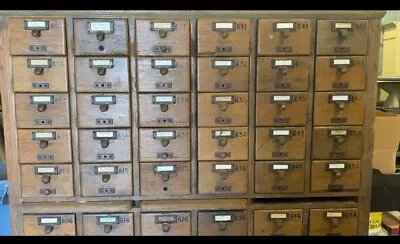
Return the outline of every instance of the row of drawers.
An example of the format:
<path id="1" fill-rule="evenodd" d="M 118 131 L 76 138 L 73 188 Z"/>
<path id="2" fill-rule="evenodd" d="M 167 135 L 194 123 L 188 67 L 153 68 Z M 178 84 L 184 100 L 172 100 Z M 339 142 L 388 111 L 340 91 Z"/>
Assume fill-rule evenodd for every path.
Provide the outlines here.
<path id="1" fill-rule="evenodd" d="M 42 129 L 38 130 L 18 129 L 19 153 L 19 163 L 65 163 L 72 162 L 71 138 L 69 129 Z M 131 138 L 131 131 L 127 129 L 80 129 L 78 135 L 79 158 L 81 163 L 108 162 L 128 162 L 132 161 Z M 140 128 L 139 133 L 139 161 L 143 162 L 168 161 L 191 161 L 191 136 L 189 128 L 180 128 L 168 129 L 156 128 L 150 129 Z M 307 135 L 305 127 L 257 127 L 255 133 L 255 160 L 304 160 L 306 149 L 305 143 Z M 198 161 L 215 161 L 248 160 L 248 148 L 249 144 L 247 127 L 225 127 L 221 128 L 198 128 Z M 363 147 L 363 131 L 361 126 L 342 126 L 340 127 L 314 127 L 312 138 L 312 159 L 316 160 L 335 159 L 358 159 L 362 157 Z"/>
<path id="2" fill-rule="evenodd" d="M 40 57 L 30 56 L 26 57 L 14 56 L 12 60 L 14 92 L 68 92 L 67 58 L 63 57 Z M 77 92 L 129 92 L 130 86 L 128 58 L 118 57 L 76 57 L 75 62 L 75 80 Z M 136 61 L 138 92 L 190 92 L 190 58 L 160 58 L 138 57 Z M 249 58 L 243 57 L 215 58 L 202 57 L 197 59 L 197 91 L 202 92 L 218 91 L 219 92 L 248 91 L 250 77 L 249 72 Z M 308 91 L 308 86 L 310 61 L 309 57 L 292 57 L 287 58 L 277 57 L 258 57 L 256 86 L 257 91 Z M 365 66 L 366 58 L 362 56 L 329 56 L 327 57 L 316 57 L 315 91 L 361 90 L 365 89 Z"/>
<path id="3" fill-rule="evenodd" d="M 252 221 L 254 225 L 253 235 L 260 236 L 281 235 L 294 236 L 303 234 L 304 223 L 308 228 L 308 235 L 346 235 L 357 235 L 358 221 L 358 208 L 334 208 L 330 209 L 310 209 L 308 223 L 304 221 L 304 210 L 300 209 L 260 210 L 254 210 L 254 220 L 249 220 L 247 210 L 223 211 L 197 211 L 197 235 L 221 235 L 244 236 L 248 235 L 248 221 Z M 140 235 L 147 236 L 151 235 L 164 236 L 192 236 L 192 212 L 143 212 L 135 218 L 140 218 Z M 83 214 L 82 235 L 134 235 L 134 214 L 130 213 L 106 213 L 104 214 Z M 76 235 L 76 222 L 74 214 L 57 214 L 53 215 L 24 215 L 24 235 Z"/>
<path id="4" fill-rule="evenodd" d="M 70 124 L 69 100 L 68 94 L 58 93 L 49 94 L 17 93 L 15 96 L 17 128 L 68 128 Z M 131 127 L 131 113 L 130 94 L 100 94 L 78 93 L 77 98 L 77 119 L 79 128 L 96 128 Z M 191 114 L 190 94 L 179 93 L 175 94 L 168 94 L 155 93 L 151 94 L 138 94 L 138 127 L 190 127 Z M 283 93 L 256 93 L 256 126 L 307 126 L 308 94 L 304 92 L 287 92 Z M 248 126 L 248 93 L 200 93 L 197 98 L 197 122 L 200 127 Z M 364 118 L 364 92 L 315 92 L 314 100 L 313 122 L 315 126 L 342 125 L 362 125 Z"/>
<path id="5" fill-rule="evenodd" d="M 33 165 L 25 164 L 20 166 L 21 177 L 22 197 L 34 198 L 43 197 L 55 198 L 60 197 L 74 197 L 73 167 L 69 164 L 39 164 Z M 80 164 L 79 168 L 81 192 L 83 197 L 126 196 L 133 196 L 132 165 L 128 163 Z M 153 197 L 191 195 L 191 171 L 190 162 L 167 162 L 165 163 L 140 163 L 139 167 L 140 187 L 140 195 Z M 198 194 L 248 194 L 249 175 L 248 162 L 244 161 L 216 162 L 206 162 L 200 161 L 197 166 L 198 172 L 196 181 Z M 254 173 L 255 194 L 267 194 L 286 193 L 301 194 L 305 192 L 305 177 L 306 171 L 304 162 L 300 161 L 280 162 L 256 161 Z M 309 191 L 313 193 L 327 192 L 356 191 L 360 190 L 360 171 L 361 165 L 359 160 L 346 160 L 334 161 L 311 161 L 311 185 Z"/>
<path id="6" fill-rule="evenodd" d="M 189 20 L 136 20 L 136 27 L 129 26 L 126 19 L 74 19 L 73 23 L 75 55 L 128 55 L 129 51 L 128 29 L 134 28 L 134 36 L 136 51 L 139 56 L 163 55 L 186 56 L 190 55 L 190 27 Z M 9 22 L 10 30 L 10 45 L 11 55 L 62 55 L 66 54 L 65 19 L 10 18 Z M 251 21 L 247 19 L 198 19 L 197 24 L 197 49 L 198 55 L 210 56 L 239 55 L 249 55 L 251 50 L 250 43 Z M 310 54 L 312 39 L 312 21 L 308 19 L 259 19 L 257 32 L 258 54 L 263 55 L 305 55 Z M 316 50 L 318 55 L 340 55 L 344 54 L 365 55 L 367 51 L 367 42 L 368 24 L 366 20 L 317 20 Z"/>

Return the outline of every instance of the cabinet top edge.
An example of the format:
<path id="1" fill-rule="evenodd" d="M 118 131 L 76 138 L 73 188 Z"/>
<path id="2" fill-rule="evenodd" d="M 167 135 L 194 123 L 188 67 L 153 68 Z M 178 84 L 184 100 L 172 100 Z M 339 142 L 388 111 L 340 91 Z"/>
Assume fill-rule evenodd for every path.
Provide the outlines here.
<path id="1" fill-rule="evenodd" d="M 13 11 L 7 10 L 0 10 L 0 16 L 12 17 L 27 16 L 36 17 L 34 16 L 69 17 L 94 17 L 98 16 L 105 17 L 124 17 L 147 18 L 179 17 L 194 18 L 212 17 L 219 18 L 223 17 L 238 18 L 285 18 L 283 17 L 296 18 L 336 19 L 381 19 L 386 13 L 386 11 L 378 11 L 374 10 L 362 11 L 334 11 L 330 10 L 322 11 L 313 11 L 297 10 L 293 11 L 271 10 L 268 11 L 262 10 L 253 11 L 249 10 L 218 11 L 208 10 L 187 10 L 168 11 L 156 10 L 132 10 L 88 11 L 74 11 L 70 10 L 46 11 L 32 10 L 34 11 L 18 10 Z"/>

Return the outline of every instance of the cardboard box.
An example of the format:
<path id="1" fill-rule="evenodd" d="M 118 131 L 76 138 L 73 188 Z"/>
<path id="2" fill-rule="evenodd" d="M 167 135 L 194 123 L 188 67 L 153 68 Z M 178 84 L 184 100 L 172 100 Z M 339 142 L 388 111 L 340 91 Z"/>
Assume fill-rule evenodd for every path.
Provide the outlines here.
<path id="1" fill-rule="evenodd" d="M 396 167 L 396 154 L 398 150 L 399 146 L 400 138 L 400 115 L 380 111 L 376 111 L 375 128 L 375 138 L 374 142 L 373 163 L 373 168 L 380 170 L 384 174 L 394 174 Z"/>

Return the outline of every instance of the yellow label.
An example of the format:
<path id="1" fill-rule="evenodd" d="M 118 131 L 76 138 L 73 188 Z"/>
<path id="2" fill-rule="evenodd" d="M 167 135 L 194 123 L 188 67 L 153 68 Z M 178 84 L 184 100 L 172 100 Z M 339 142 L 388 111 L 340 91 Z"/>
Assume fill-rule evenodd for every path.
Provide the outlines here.
<path id="1" fill-rule="evenodd" d="M 374 213 L 370 213 L 369 226 L 369 230 L 377 230 L 381 228 L 382 218 L 382 212 L 372 212 Z"/>

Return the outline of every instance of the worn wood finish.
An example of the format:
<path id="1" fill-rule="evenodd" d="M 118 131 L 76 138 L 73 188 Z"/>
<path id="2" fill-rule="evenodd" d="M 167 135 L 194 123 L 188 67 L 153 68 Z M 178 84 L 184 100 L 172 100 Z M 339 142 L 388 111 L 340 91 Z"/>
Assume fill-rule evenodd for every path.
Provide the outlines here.
<path id="1" fill-rule="evenodd" d="M 343 22 L 339 19 L 337 20 L 318 20 L 317 41 L 316 47 L 317 55 L 345 55 L 349 54 L 356 55 L 364 55 L 367 53 L 368 35 L 368 20 L 348 20 Z M 349 29 L 349 24 L 351 25 Z"/>
<path id="2" fill-rule="evenodd" d="M 38 18 L 14 17 L 9 19 L 9 28 L 11 29 L 9 38 L 10 42 L 10 51 L 12 55 L 63 55 L 66 53 L 65 20 L 60 18 L 44 18 L 42 17 Z M 48 26 L 47 30 L 34 31 L 25 29 L 25 21 L 28 21 L 26 27 L 33 26 L 40 21 L 39 26 L 44 24 L 43 21 L 47 22 Z M 43 50 L 40 46 L 46 46 Z"/>
<path id="3" fill-rule="evenodd" d="M 140 166 L 140 192 L 142 196 L 158 196 L 181 195 L 188 195 L 191 193 L 190 180 L 191 180 L 190 173 L 190 162 L 167 162 L 165 163 L 141 163 Z"/>
<path id="4" fill-rule="evenodd" d="M 311 25 L 311 20 L 307 19 L 259 19 L 258 42 L 258 55 L 308 55 L 310 52 L 310 43 L 312 26 Z"/>
<path id="5" fill-rule="evenodd" d="M 58 214 L 56 215 L 26 215 L 23 217 L 24 227 L 24 234 L 28 236 L 76 236 L 76 222 L 75 215 L 71 214 Z M 57 224 L 53 224 L 54 221 Z"/>
<path id="6" fill-rule="evenodd" d="M 296 162 L 283 162 L 279 163 L 258 161 L 255 164 L 255 193 L 303 193 L 305 190 L 305 171 L 304 162 L 300 161 Z"/>
<path id="7" fill-rule="evenodd" d="M 190 130 L 187 128 L 173 128 L 169 129 L 139 129 L 139 148 L 140 154 L 139 156 L 140 162 L 169 161 L 186 161 L 190 160 Z M 173 136 L 169 136 L 172 134 Z"/>
<path id="8" fill-rule="evenodd" d="M 127 163 L 109 164 L 111 163 L 104 163 L 100 164 L 81 164 L 80 167 L 82 194 L 82 196 L 127 196 L 132 195 L 132 181 L 131 177 L 132 173 L 132 165 Z"/>
<path id="9" fill-rule="evenodd" d="M 72 162 L 71 151 L 71 138 L 69 129 L 37 129 L 33 130 L 27 129 L 18 129 L 19 153 L 19 162 L 23 164 L 26 163 L 68 163 Z M 34 135 L 39 136 L 42 134 L 48 134 L 50 133 L 55 135 L 54 139 L 47 140 L 47 137 L 39 138 L 33 139 Z"/>
<path id="10" fill-rule="evenodd" d="M 358 213 L 357 209 L 353 208 L 333 208 L 329 209 L 310 209 L 309 236 L 322 235 L 336 235 L 351 236 L 357 234 L 358 220 Z"/>
<path id="11" fill-rule="evenodd" d="M 242 93 L 198 93 L 198 127 L 206 127 L 237 126 L 248 126 L 248 93 Z"/>
<path id="12" fill-rule="evenodd" d="M 303 211 L 300 209 L 282 209 L 278 210 L 258 210 L 254 211 L 254 235 L 257 236 L 285 235 L 286 236 L 298 236 L 302 235 L 302 223 Z"/>
<path id="13" fill-rule="evenodd" d="M 247 235 L 247 212 L 245 211 L 199 211 L 198 214 L 198 236 L 243 236 Z"/>
<path id="14" fill-rule="evenodd" d="M 67 93 L 19 93 L 15 95 L 15 103 L 17 126 L 19 128 L 70 128 L 70 112 L 69 97 Z M 48 104 L 42 103 L 44 104 L 32 104 L 31 100 L 35 101 L 35 99 L 39 100 L 44 98 L 47 102 L 47 99 L 54 99 L 54 103 Z M 44 119 L 45 121 L 51 120 L 51 124 L 43 123 Z"/>
<path id="15" fill-rule="evenodd" d="M 310 64 L 309 61 L 309 57 L 293 56 L 286 57 L 257 57 L 257 91 L 307 91 L 308 87 L 309 71 Z"/>
<path id="16" fill-rule="evenodd" d="M 221 127 L 219 128 L 198 128 L 198 160 L 229 160 L 227 161 L 236 160 L 248 160 L 248 127 Z M 228 134 L 232 137 L 214 137 L 214 135 L 220 135 Z"/>
<path id="17" fill-rule="evenodd" d="M 15 11 L 11 13 L 0 13 L 4 15 L 21 16 L 21 19 L 28 18 L 32 18 L 49 19 L 60 19 L 65 22 L 65 26 L 66 32 L 62 33 L 63 38 L 68 37 L 64 41 L 68 51 L 61 54 L 40 54 L 44 56 L 55 55 L 50 57 L 58 57 L 67 54 L 68 75 L 63 76 L 66 80 L 66 84 L 69 88 L 63 91 L 54 92 L 47 89 L 38 89 L 35 91 L 31 89 L 32 83 L 26 83 L 30 86 L 26 93 L 41 94 L 59 94 L 59 92 L 69 92 L 70 114 L 71 126 L 48 128 L 46 129 L 52 129 L 71 128 L 71 135 L 73 163 L 73 178 L 74 182 L 73 189 L 76 195 L 72 197 L 58 197 L 57 200 L 50 197 L 37 198 L 33 197 L 20 198 L 20 186 L 14 187 L 16 194 L 16 200 L 14 206 L 12 206 L 17 223 L 13 227 L 14 233 L 19 234 L 24 234 L 22 226 L 23 224 L 23 206 L 27 206 L 28 202 L 44 202 L 57 204 L 58 208 L 50 208 L 41 214 L 61 214 L 70 212 L 74 214 L 76 219 L 76 235 L 83 235 L 83 214 L 91 214 L 96 212 L 100 214 L 111 214 L 108 210 L 99 211 L 94 205 L 85 207 L 85 212 L 68 207 L 68 203 L 74 203 L 74 201 L 93 203 L 96 201 L 136 201 L 135 205 L 140 207 L 130 209 L 114 208 L 113 213 L 136 213 L 135 223 L 132 229 L 135 229 L 135 235 L 140 235 L 142 227 L 140 213 L 149 208 L 143 200 L 149 200 L 172 199 L 169 207 L 163 205 L 162 201 L 153 201 L 158 204 L 154 208 L 154 213 L 187 211 L 191 215 L 189 235 L 199 235 L 199 219 L 198 210 L 208 212 L 217 210 L 221 211 L 236 210 L 246 211 L 248 209 L 258 208 L 255 206 L 246 204 L 242 207 L 233 209 L 230 203 L 234 201 L 234 197 L 245 197 L 250 203 L 255 202 L 262 198 L 299 198 L 309 201 L 307 204 L 296 203 L 295 208 L 304 209 L 302 235 L 309 235 L 309 208 L 333 209 L 338 208 L 358 208 L 358 225 L 356 234 L 366 235 L 368 231 L 368 222 L 371 175 L 371 158 L 373 141 L 374 101 L 375 95 L 370 92 L 375 93 L 376 78 L 377 50 L 379 38 L 375 36 L 379 33 L 379 20 L 382 16 L 384 12 L 374 11 L 352 11 L 345 14 L 339 11 L 316 11 L 312 12 L 308 11 L 242 11 L 238 12 L 230 11 L 167 11 L 163 12 L 159 11 L 86 11 L 81 13 L 77 13 L 72 11 L 61 11 L 49 12 L 47 17 L 42 17 L 43 13 L 30 11 L 28 15 L 19 11 Z M 361 179 L 360 190 L 336 192 L 332 193 L 323 191 L 311 192 L 312 178 L 312 163 L 304 164 L 305 176 L 304 174 L 305 191 L 299 194 L 279 192 L 280 193 L 255 193 L 255 176 L 257 172 L 254 166 L 263 161 L 255 162 L 257 149 L 256 138 L 258 134 L 255 129 L 256 121 L 256 95 L 255 90 L 257 86 L 258 91 L 269 92 L 282 92 L 282 94 L 288 92 L 303 92 L 307 91 L 307 118 L 305 130 L 306 137 L 304 158 L 299 161 L 311 162 L 312 157 L 311 153 L 316 151 L 313 147 L 314 129 L 323 128 L 327 128 L 329 125 L 313 125 L 314 107 L 314 91 L 335 92 L 339 93 L 360 92 L 364 92 L 364 115 L 363 122 L 355 125 L 362 127 L 362 137 L 360 138 L 363 150 L 359 156 L 351 160 L 360 160 Z M 130 92 L 131 112 L 132 119 L 129 138 L 129 148 L 122 151 L 129 153 L 129 160 L 125 161 L 115 160 L 106 161 L 102 160 L 97 162 L 102 165 L 109 164 L 113 162 L 117 163 L 130 162 L 133 160 L 131 178 L 133 185 L 132 193 L 127 196 L 88 197 L 80 195 L 82 177 L 79 163 L 82 162 L 86 165 L 84 161 L 80 160 L 81 155 L 86 153 L 79 150 L 79 146 L 85 145 L 88 148 L 97 148 L 92 146 L 100 144 L 100 140 L 90 144 L 92 139 L 83 142 L 78 134 L 78 119 L 77 112 L 79 108 L 76 99 L 75 78 L 83 77 L 75 72 L 76 65 L 74 53 L 77 48 L 74 42 L 74 37 L 77 33 L 74 28 L 74 21 L 87 20 L 87 19 L 106 20 L 120 20 L 125 22 L 126 53 L 122 54 L 109 54 L 109 57 L 118 58 L 122 55 L 129 56 L 129 62 L 127 63 L 129 70 L 127 77 L 128 81 L 129 90 L 123 92 Z M 140 171 L 139 158 L 141 154 L 139 136 L 139 109 L 141 104 L 139 100 L 137 91 L 155 94 L 172 94 L 177 95 L 181 92 L 190 92 L 190 128 L 188 128 L 190 132 L 189 156 L 190 164 L 190 183 L 191 193 L 182 195 L 146 196 L 140 195 Z M 213 122 L 209 118 L 210 115 L 203 116 L 199 113 L 200 109 L 198 102 L 198 92 L 202 92 L 200 87 L 203 82 L 198 82 L 198 66 L 197 62 L 203 58 L 213 58 L 249 58 L 249 77 L 248 90 L 244 85 L 244 90 L 230 91 L 225 92 L 216 90 L 204 91 L 209 93 L 214 92 L 219 95 L 235 92 L 248 92 L 247 118 L 245 123 L 239 127 L 234 127 L 230 124 L 215 125 L 205 125 L 213 128 L 198 128 L 198 126 L 202 127 L 197 118 L 207 118 L 207 120 Z M 198 194 L 197 189 L 198 183 L 201 176 L 197 175 L 199 166 L 206 161 L 222 160 L 219 158 L 211 157 L 208 159 L 201 159 L 202 154 L 200 150 L 202 141 L 201 138 L 201 129 L 225 129 L 225 125 L 229 128 L 247 128 L 245 149 L 247 158 L 239 160 L 249 160 L 248 169 L 248 194 Z M 138 75 L 136 62 L 139 51 L 138 46 L 138 31 L 142 26 L 135 21 L 138 19 L 146 19 L 149 26 L 151 21 L 155 22 L 182 21 L 188 23 L 187 30 L 187 45 L 182 45 L 182 41 L 174 41 L 174 43 L 179 43 L 179 49 L 187 49 L 187 53 L 182 55 L 170 54 L 142 53 L 140 58 L 151 59 L 149 56 L 162 59 L 183 58 L 188 58 L 190 61 L 187 66 L 190 71 L 190 82 L 185 83 L 179 79 L 179 84 L 185 84 L 187 87 L 183 89 L 174 91 L 178 79 L 174 79 L 171 83 L 173 88 L 169 90 L 161 89 L 153 89 L 156 82 L 144 80 L 145 84 L 149 84 L 149 89 L 137 90 L 140 86 L 140 79 L 137 79 Z M 303 54 L 289 54 L 282 56 L 279 54 L 266 54 L 270 57 L 259 57 L 260 59 L 279 59 L 285 61 L 286 57 L 289 59 L 303 59 L 307 61 L 308 68 L 306 72 L 299 72 L 295 77 L 307 77 L 307 87 L 302 82 L 298 83 L 285 78 L 277 81 L 279 71 L 272 69 L 272 64 L 260 66 L 257 60 L 257 54 L 261 55 L 260 50 L 257 46 L 264 43 L 259 42 L 258 35 L 262 21 L 267 21 L 282 20 L 286 23 L 294 22 L 299 19 L 307 20 L 310 24 L 309 47 L 309 53 Z M 246 27 L 246 33 L 248 30 L 249 48 L 247 54 L 236 54 L 227 52 L 222 55 L 214 52 L 200 52 L 201 36 L 207 37 L 199 24 L 202 21 L 212 21 L 216 20 L 222 23 L 227 23 L 238 19 L 247 21 L 250 25 Z M 363 53 L 352 52 L 356 49 L 350 46 L 350 52 L 330 53 L 323 54 L 319 53 L 315 56 L 317 48 L 326 45 L 319 35 L 321 20 L 334 21 L 342 23 L 351 22 L 362 20 L 368 26 L 365 37 L 368 46 Z M 3 97 L 3 105 L 8 104 L 8 109 L 11 114 L 8 118 L 10 131 L 6 133 L 6 137 L 13 138 L 12 133 L 17 135 L 16 130 L 14 96 L 11 79 L 13 72 L 11 65 L 11 59 L 2 59 L 1 68 L 10 71 L 5 75 L 1 79 L 9 81 L 9 87 L 2 85 L 2 94 L 7 93 L 11 95 Z M 349 76 L 349 79 L 344 76 L 352 72 L 359 67 L 348 67 L 344 75 L 338 75 L 338 68 L 330 68 L 330 58 L 350 57 L 363 60 L 365 68 L 361 71 L 357 77 L 366 76 L 365 80 L 360 79 L 356 82 L 354 76 Z M 319 73 L 321 78 L 319 83 L 315 80 L 314 70 L 317 72 L 321 71 L 316 60 L 325 58 L 329 61 L 326 66 L 330 71 L 326 71 L 322 70 L 326 75 Z M 2 37 L 9 45 L 9 33 L 12 34 L 12 29 L 9 31 L 8 18 L 2 18 Z M 252 211 L 248 211 L 247 233 L 253 236 L 254 224 L 253 218 L 255 215 Z M 338 200 L 336 204 L 332 202 L 324 204 L 313 201 L 310 197 L 334 197 Z M 293 205 L 287 205 L 284 199 L 277 201 L 277 205 L 269 205 L 268 208 L 277 209 L 293 209 Z M 19 158 L 16 153 L 11 162 L 15 162 L 14 169 L 10 170 L 14 173 L 14 179 L 19 179 Z M 272 75 L 268 81 L 261 79 L 256 79 L 257 75 L 268 68 L 273 71 L 264 72 Z M 214 203 L 205 204 L 202 199 L 208 199 L 204 201 L 210 201 L 214 198 L 226 198 L 225 202 L 221 205 Z M 335 44 L 337 37 L 337 31 L 335 38 L 331 38 L 333 44 L 327 44 L 342 47 L 339 51 L 346 51 L 347 45 L 344 41 L 340 45 Z M 120 91 L 98 90 L 85 92 L 102 93 L 111 94 Z M 269 159 L 274 160 L 268 163 L 292 163 L 289 159 L 281 160 Z M 153 164 L 160 163 L 161 160 L 153 160 L 142 164 L 147 166 Z M 284 83 L 284 86 L 289 85 L 290 89 L 286 87 L 280 88 L 274 88 L 275 83 Z M 160 39 L 160 34 L 165 35 L 157 31 L 151 31 L 150 34 Z M 90 57 L 109 58 L 98 54 L 84 54 Z M 341 201 L 341 199 L 351 199 L 356 202 L 349 204 Z M 325 160 L 350 161 L 341 157 L 336 157 L 332 159 Z M 244 26 L 237 24 L 235 33 L 239 33 Z M 150 40 L 148 46 L 154 47 L 158 42 Z M 155 125 L 151 127 L 159 129 L 167 129 L 172 127 L 164 127 Z M 22 58 L 36 56 L 36 54 L 23 54 Z M 305 38 L 297 38 L 296 41 L 306 43 Z M 284 126 L 271 125 L 283 130 L 288 125 Z M 329 128 L 346 128 L 346 126 L 329 126 Z M 6 153 L 13 156 L 12 149 L 8 148 Z M 9 57 L 9 51 L 3 51 L 4 57 Z M 234 159 L 226 158 L 226 164 L 236 160 Z M 88 159 L 86 163 L 96 163 L 96 160 Z M 211 24 L 207 27 L 209 32 L 213 32 Z M 94 51 L 98 52 L 98 45 L 93 45 Z M 125 127 L 115 127 L 116 130 L 125 130 Z M 289 69 L 286 76 L 289 77 L 293 69 Z M 225 51 L 229 51 L 230 45 L 225 45 Z M 18 142 L 15 138 L 15 149 L 18 149 Z M 31 214 L 39 213 L 33 207 Z M 151 69 L 148 68 L 143 74 L 149 74 Z M 214 42 L 212 46 L 215 50 L 218 43 Z M 293 32 L 289 32 L 289 36 L 285 41 L 290 39 Z M 349 30 L 348 39 L 358 35 L 352 36 Z M 36 128 L 25 127 L 25 129 L 36 130 Z M 160 82 L 169 75 L 169 71 L 167 75 L 162 77 Z M 7 102 L 8 98 L 12 98 L 12 102 Z M 146 27 L 147 32 L 149 32 L 150 27 Z M 96 40 L 96 34 L 91 36 Z M 199 199 L 193 202 L 189 199 Z M 215 156 L 214 148 L 211 153 Z M 332 32 L 330 28 L 326 28 L 326 30 Z M 167 32 L 167 39 L 171 32 Z M 218 33 L 223 40 L 222 35 L 227 35 Z M 262 83 L 267 84 L 264 89 Z M 266 45 L 271 48 L 275 45 Z M 241 48 L 247 47 L 245 43 Z M 323 159 L 315 158 L 314 161 Z M 215 139 L 211 139 L 210 141 L 218 141 Z M 183 30 L 179 27 L 177 31 Z M 145 33 L 144 38 L 149 35 Z M 52 163 L 48 165 L 59 165 Z M 188 161 L 181 161 L 180 164 Z M 228 33 L 228 37 L 233 33 Z M 331 45 L 330 49 L 335 49 Z M 177 128 L 189 126 L 185 125 Z M 228 143 L 233 139 L 228 139 Z M 34 164 L 39 166 L 44 164 Z M 92 131 L 97 129 L 99 128 L 93 128 Z M 326 55 L 325 57 L 317 55 Z M 183 74 L 178 72 L 177 75 Z M 209 142 L 206 144 L 213 145 Z M 348 81 L 348 85 L 344 84 Z M 6 112 L 7 108 L 3 108 Z M 10 187 L 13 187 L 11 182 Z M 17 95 L 20 93 L 16 91 Z"/>
<path id="18" fill-rule="evenodd" d="M 77 98 L 78 124 L 79 128 L 100 128 L 123 127 L 131 127 L 130 104 L 130 98 L 129 94 L 92 93 L 81 93 L 77 94 Z M 97 103 L 97 100 L 101 101 L 101 99 L 106 99 L 115 100 L 115 103 L 108 104 L 105 106 L 101 104 Z"/>
<path id="19" fill-rule="evenodd" d="M 360 189 L 360 172 L 361 166 L 359 160 L 350 160 L 342 161 L 339 160 L 335 161 L 312 161 L 311 178 L 311 192 L 319 192 L 324 191 L 328 192 L 343 191 L 355 191 Z"/>
<path id="20" fill-rule="evenodd" d="M 303 92 L 281 92 L 277 93 L 257 93 L 256 98 L 256 126 L 305 126 L 307 123 L 307 93 Z"/>
<path id="21" fill-rule="evenodd" d="M 41 198 L 47 197 L 51 198 L 64 197 L 71 197 L 74 195 L 73 186 L 73 170 L 71 165 L 66 164 L 62 164 L 52 165 L 47 164 L 45 165 L 22 165 L 20 171 L 21 169 L 21 185 L 22 197 L 37 197 L 35 198 L 43 197 Z"/>
<path id="22" fill-rule="evenodd" d="M 111 214 L 83 214 L 83 235 L 88 236 L 133 236 L 134 232 L 134 223 L 133 214 L 115 213 Z"/>
<path id="23" fill-rule="evenodd" d="M 23 57 L 12 57 L 13 74 L 13 83 L 15 92 L 68 92 L 67 66 L 67 62 L 65 57 L 44 56 L 38 57 L 33 56 Z M 34 66 L 38 63 L 43 62 L 51 63 L 51 67 Z M 28 68 L 28 59 L 29 61 L 32 66 Z"/>
<path id="24" fill-rule="evenodd" d="M 137 52 L 138 56 L 189 56 L 190 25 L 188 20 L 174 19 L 156 19 L 150 20 L 138 19 L 136 22 L 136 34 Z M 167 24 L 173 30 L 166 30 L 159 27 Z"/>
<path id="25" fill-rule="evenodd" d="M 153 93 L 149 94 L 138 94 L 139 106 L 139 127 L 190 127 L 190 94 L 188 93 L 181 94 L 177 93 L 169 94 L 171 93 Z"/>
<path id="26" fill-rule="evenodd" d="M 365 77 L 366 65 L 366 56 L 330 56 L 326 57 L 322 56 L 318 56 L 316 57 L 315 84 L 315 91 L 334 91 L 363 90 L 365 89 L 366 82 Z"/>
<path id="27" fill-rule="evenodd" d="M 123 19 L 113 19 L 105 18 L 107 19 L 96 18 L 94 19 L 74 19 L 74 39 L 75 55 L 124 55 L 128 55 L 128 30 L 127 21 Z"/>
<path id="28" fill-rule="evenodd" d="M 162 213 L 141 213 L 141 235 L 146 236 L 191 236 L 191 216 L 190 212 L 164 212 Z"/>
<path id="29" fill-rule="evenodd" d="M 138 91 L 141 92 L 190 92 L 190 65 L 191 67 L 190 59 L 185 57 L 177 57 L 167 56 L 165 57 L 137 57 Z M 162 68 L 160 64 L 164 64 L 167 63 L 166 68 Z M 168 65 L 172 63 L 171 62 L 176 64 L 174 65 Z"/>
<path id="30" fill-rule="evenodd" d="M 109 129 L 93 129 L 79 130 L 79 141 L 80 161 L 81 163 L 106 162 L 127 162 L 131 161 L 131 147 L 130 130 L 126 129 L 117 129 L 111 128 Z M 105 138 L 104 141 L 109 144 L 104 148 L 102 146 L 101 137 L 98 139 L 94 139 L 94 134 L 97 132 L 111 134 L 108 132 L 116 133 L 116 139 L 111 139 Z"/>
<path id="31" fill-rule="evenodd" d="M 213 162 L 199 162 L 198 167 L 198 190 L 199 194 L 226 194 L 237 193 L 246 194 L 248 190 L 248 161 L 240 161 L 218 162 Z"/>
<path id="32" fill-rule="evenodd" d="M 363 131 L 361 126 L 341 126 L 339 127 L 315 127 L 313 133 L 313 150 L 312 159 L 356 159 L 361 158 L 363 149 Z"/>
<path id="33" fill-rule="evenodd" d="M 198 56 L 246 56 L 250 54 L 250 30 L 251 28 L 249 19 L 223 19 L 216 18 L 212 19 L 198 19 L 198 33 L 197 37 L 198 43 Z"/>
<path id="34" fill-rule="evenodd" d="M 313 122 L 315 126 L 334 125 L 363 125 L 364 109 L 364 92 L 343 91 L 341 92 L 316 92 L 314 95 L 314 118 Z"/>
<path id="35" fill-rule="evenodd" d="M 75 57 L 75 75 L 74 75 L 76 86 L 76 92 L 129 92 L 130 81 L 128 69 L 129 65 L 128 59 L 123 57 L 107 56 L 97 57 L 94 56 L 90 57 Z M 103 62 L 112 62 L 112 67 L 96 65 Z"/>
<path id="36" fill-rule="evenodd" d="M 197 59 L 197 80 L 198 84 L 197 87 L 199 92 L 241 92 L 248 91 L 249 81 L 249 57 L 233 57 L 219 58 L 201 57 Z"/>
<path id="37" fill-rule="evenodd" d="M 305 127 L 257 127 L 256 130 L 256 142 L 255 146 L 256 154 L 256 160 L 304 160 L 305 156 L 305 138 L 307 137 Z"/>

